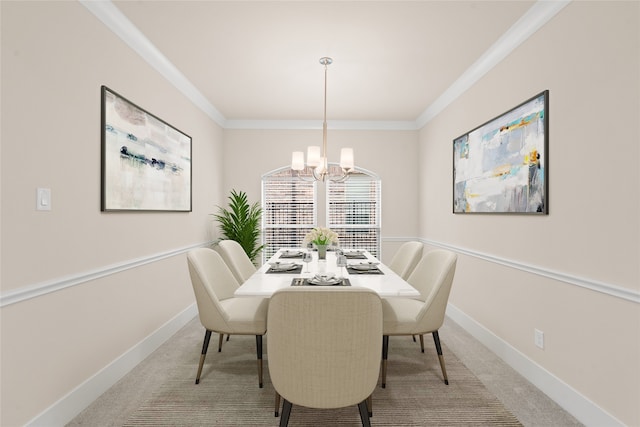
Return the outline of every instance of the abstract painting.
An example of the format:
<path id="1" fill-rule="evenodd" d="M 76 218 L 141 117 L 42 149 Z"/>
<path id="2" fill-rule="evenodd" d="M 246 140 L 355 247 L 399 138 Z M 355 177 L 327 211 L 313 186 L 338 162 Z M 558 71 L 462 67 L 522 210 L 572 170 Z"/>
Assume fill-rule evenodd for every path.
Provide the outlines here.
<path id="1" fill-rule="evenodd" d="M 102 188 L 101 211 L 173 211 L 188 212 L 192 210 L 191 199 L 191 149 L 192 141 L 190 137 L 162 120 L 139 107 L 105 86 L 102 86 Z"/>
<path id="2" fill-rule="evenodd" d="M 494 119 L 453 140 L 453 213 L 507 213 L 548 214 L 548 119 L 549 92 L 547 89 Z"/>

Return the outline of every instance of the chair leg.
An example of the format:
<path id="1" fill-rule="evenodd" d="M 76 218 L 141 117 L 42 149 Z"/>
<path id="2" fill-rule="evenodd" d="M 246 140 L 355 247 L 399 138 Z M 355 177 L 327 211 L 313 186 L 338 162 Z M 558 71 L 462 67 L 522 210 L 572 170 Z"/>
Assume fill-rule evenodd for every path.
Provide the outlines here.
<path id="1" fill-rule="evenodd" d="M 416 342 L 416 338 L 415 335 L 412 335 L 413 342 L 415 343 Z"/>
<path id="2" fill-rule="evenodd" d="M 292 405 L 287 399 L 284 399 L 283 407 L 282 412 L 280 419 L 280 427 L 284 427 L 288 426 L 288 423 L 291 411 Z"/>
<path id="3" fill-rule="evenodd" d="M 275 417 L 277 417 L 279 416 L 279 412 L 280 404 L 281 397 L 277 391 L 275 393 Z"/>
<path id="4" fill-rule="evenodd" d="M 363 427 L 370 427 L 370 423 L 369 416 L 367 411 L 367 407 L 366 400 L 361 402 L 358 405 L 359 412 Z"/>
<path id="5" fill-rule="evenodd" d="M 258 365 L 259 387 L 260 388 L 264 387 L 263 386 L 263 362 L 262 358 L 263 354 L 262 343 L 262 335 L 256 335 L 257 358 Z"/>
<path id="6" fill-rule="evenodd" d="M 423 335 L 420 335 L 420 340 L 421 352 L 424 353 L 424 339 Z"/>
<path id="7" fill-rule="evenodd" d="M 445 384 L 447 385 L 449 384 L 445 366 L 442 350 L 439 337 L 438 331 L 435 331 L 432 333 L 437 352 L 440 364 L 444 379 Z"/>
<path id="8" fill-rule="evenodd" d="M 228 342 L 230 338 L 230 336 L 231 335 L 227 334 L 226 341 Z"/>
<path id="9" fill-rule="evenodd" d="M 219 343 L 218 352 L 221 352 L 221 348 L 223 343 L 224 334 L 222 333 L 220 333 L 219 336 Z"/>
<path id="10" fill-rule="evenodd" d="M 368 412 L 368 416 L 371 417 L 373 416 L 372 409 L 372 395 L 370 395 L 366 400 Z"/>
<path id="11" fill-rule="evenodd" d="M 381 386 L 382 388 L 386 388 L 386 380 L 387 360 L 388 352 L 389 336 L 387 335 L 383 335 L 382 361 L 382 375 Z"/>
<path id="12" fill-rule="evenodd" d="M 204 363 L 212 332 L 213 331 L 207 330 L 206 330 L 202 349 L 200 358 L 199 365 L 195 382 L 195 384 L 199 384 L 200 378 Z"/>

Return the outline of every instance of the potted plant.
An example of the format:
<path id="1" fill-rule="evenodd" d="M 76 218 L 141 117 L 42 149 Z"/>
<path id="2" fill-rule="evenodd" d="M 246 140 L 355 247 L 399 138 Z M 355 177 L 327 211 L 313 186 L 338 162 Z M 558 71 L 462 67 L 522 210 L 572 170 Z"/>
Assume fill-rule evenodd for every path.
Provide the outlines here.
<path id="1" fill-rule="evenodd" d="M 265 245 L 259 245 L 260 225 L 262 210 L 258 202 L 250 205 L 246 193 L 242 191 L 231 190 L 228 208 L 223 208 L 218 205 L 218 213 L 212 214 L 219 223 L 219 228 L 222 239 L 227 239 L 237 241 L 242 247 L 253 263 Z"/>

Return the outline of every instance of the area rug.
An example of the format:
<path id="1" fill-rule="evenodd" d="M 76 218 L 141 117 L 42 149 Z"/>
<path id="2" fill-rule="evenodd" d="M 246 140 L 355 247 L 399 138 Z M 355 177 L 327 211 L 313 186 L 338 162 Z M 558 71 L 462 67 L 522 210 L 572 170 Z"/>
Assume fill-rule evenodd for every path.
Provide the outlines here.
<path id="1" fill-rule="evenodd" d="M 259 389 L 255 353 L 255 337 L 233 336 L 224 345 L 221 353 L 217 353 L 217 339 L 212 340 L 199 385 L 194 384 L 199 356 L 198 351 L 170 372 L 164 373 L 167 379 L 128 419 L 124 426 L 277 426 L 280 419 L 274 417 L 274 391 L 269 378 L 267 354 L 264 360 L 264 387 Z M 445 386 L 433 343 L 429 336 L 425 336 L 425 354 L 421 353 L 420 346 L 409 337 L 391 337 L 390 341 L 386 389 L 377 387 L 373 394 L 373 409 L 372 426 L 518 426 L 522 425 L 445 346 L 446 338 L 441 336 L 449 383 Z M 289 426 L 361 426 L 359 414 L 356 406 L 334 410 L 316 410 L 293 405 Z"/>

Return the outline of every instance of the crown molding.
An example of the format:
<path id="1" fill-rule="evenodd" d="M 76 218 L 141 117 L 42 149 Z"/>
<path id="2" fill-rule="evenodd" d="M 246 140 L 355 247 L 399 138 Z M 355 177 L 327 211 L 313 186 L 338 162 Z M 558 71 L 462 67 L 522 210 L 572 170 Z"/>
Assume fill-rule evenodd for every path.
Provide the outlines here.
<path id="1" fill-rule="evenodd" d="M 226 120 L 225 125 L 225 129 L 262 130 L 322 130 L 322 122 L 319 120 Z M 418 129 L 415 122 L 411 121 L 328 121 L 328 125 L 331 130 L 367 130 L 396 131 L 407 130 L 414 131 Z"/>
<path id="2" fill-rule="evenodd" d="M 550 20 L 572 0 L 539 0 L 440 96 L 414 121 L 340 121 L 332 122 L 332 129 L 349 130 L 419 130 L 435 117 L 460 96 L 522 43 Z M 84 6 L 190 100 L 217 124 L 226 129 L 296 130 L 320 128 L 316 121 L 227 120 L 209 101 L 144 35 L 110 0 L 104 1 L 78 0 Z"/>
<path id="3" fill-rule="evenodd" d="M 217 124 L 224 128 L 226 119 L 190 81 L 179 71 L 121 11 L 110 1 L 78 0 L 85 7 L 148 63 L 153 68 L 163 76 Z"/>
<path id="4" fill-rule="evenodd" d="M 572 0 L 563 0 L 551 1 L 539 0 L 515 23 L 468 69 L 416 119 L 416 125 L 419 129 L 423 127 L 472 86 L 520 45 L 555 16 L 561 10 L 569 4 Z"/>

